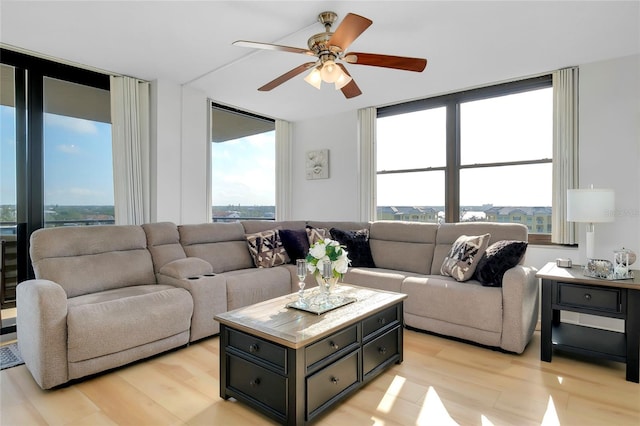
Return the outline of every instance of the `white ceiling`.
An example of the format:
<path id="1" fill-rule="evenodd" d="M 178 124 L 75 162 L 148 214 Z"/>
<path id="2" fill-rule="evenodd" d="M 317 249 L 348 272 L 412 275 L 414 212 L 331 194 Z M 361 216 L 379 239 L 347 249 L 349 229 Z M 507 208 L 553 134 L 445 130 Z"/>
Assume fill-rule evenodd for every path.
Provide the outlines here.
<path id="1" fill-rule="evenodd" d="M 112 72 L 150 80 L 159 79 L 186 85 L 202 91 L 217 102 L 273 117 L 296 121 L 372 106 L 379 106 L 547 72 L 559 68 L 640 53 L 640 1 L 351 1 L 347 2 L 297 1 L 0 1 L 0 43 Z M 302 74 L 269 92 L 258 92 L 257 88 L 309 59 L 306 55 L 232 47 L 232 41 L 240 39 L 273 43 L 305 48 L 308 37 L 325 29 L 317 21 L 317 14 L 326 10 L 336 11 L 340 19 L 350 12 L 370 18 L 374 23 L 352 45 L 348 50 L 427 58 L 429 62 L 424 72 L 417 73 L 357 65 L 346 65 L 364 94 L 349 100 L 326 84 L 320 92 L 304 82 Z"/>

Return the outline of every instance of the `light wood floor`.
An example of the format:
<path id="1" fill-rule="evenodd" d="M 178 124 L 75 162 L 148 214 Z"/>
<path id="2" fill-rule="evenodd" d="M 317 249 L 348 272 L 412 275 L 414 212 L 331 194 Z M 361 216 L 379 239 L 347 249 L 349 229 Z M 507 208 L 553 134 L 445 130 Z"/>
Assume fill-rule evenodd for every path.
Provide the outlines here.
<path id="1" fill-rule="evenodd" d="M 579 359 L 555 353 L 552 364 L 539 361 L 539 331 L 523 355 L 511 355 L 422 333 L 406 330 L 405 335 L 405 361 L 389 370 L 317 421 L 317 425 L 484 425 L 640 425 L 640 385 L 625 381 L 623 364 Z M 41 391 L 23 365 L 0 372 L 1 390 L 0 425 L 184 425 L 270 425 L 275 423 L 237 402 L 219 399 L 218 337 L 172 352 L 52 391 Z"/>

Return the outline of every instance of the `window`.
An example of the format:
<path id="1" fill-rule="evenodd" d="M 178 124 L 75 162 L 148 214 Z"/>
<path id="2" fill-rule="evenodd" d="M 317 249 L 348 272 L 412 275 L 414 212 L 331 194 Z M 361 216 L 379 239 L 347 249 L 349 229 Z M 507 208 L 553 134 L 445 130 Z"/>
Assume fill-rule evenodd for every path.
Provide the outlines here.
<path id="1" fill-rule="evenodd" d="M 212 221 L 233 221 L 245 219 L 275 220 L 275 124 L 273 120 L 213 104 L 212 108 L 211 179 Z"/>
<path id="2" fill-rule="evenodd" d="M 113 172 L 111 142 L 109 76 L 0 48 L 2 87 L 0 101 L 2 118 L 1 147 L 2 185 L 0 189 L 0 215 L 2 219 L 2 233 L 15 235 L 16 245 L 15 263 L 17 283 L 34 276 L 29 264 L 28 243 L 31 232 L 46 226 L 60 226 L 102 223 L 113 223 Z"/>
<path id="3" fill-rule="evenodd" d="M 114 193 L 109 91 L 66 81 L 45 77 L 44 82 L 44 214 L 45 227 L 93 224 L 114 224 Z"/>
<path id="4" fill-rule="evenodd" d="M 378 109 L 376 158 L 377 162 L 377 219 L 415 220 L 429 222 L 489 221 L 522 223 L 527 226 L 531 234 L 544 234 L 541 240 L 549 240 L 551 227 L 552 157 L 552 127 L 553 113 L 551 75 L 386 107 Z"/>

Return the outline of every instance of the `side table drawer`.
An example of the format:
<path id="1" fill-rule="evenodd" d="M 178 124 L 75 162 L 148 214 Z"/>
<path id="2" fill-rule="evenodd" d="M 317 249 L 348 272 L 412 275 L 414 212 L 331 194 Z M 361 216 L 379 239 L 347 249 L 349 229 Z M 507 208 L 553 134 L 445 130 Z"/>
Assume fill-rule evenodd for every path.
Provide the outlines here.
<path id="1" fill-rule="evenodd" d="M 284 374 L 286 363 L 286 352 L 285 348 L 251 335 L 235 330 L 227 329 L 228 335 L 228 346 L 272 364 L 278 367 Z"/>
<path id="2" fill-rule="evenodd" d="M 589 309 L 605 312 L 618 313 L 622 313 L 622 295 L 620 289 L 598 288 L 576 285 L 565 283 L 558 283 L 558 298 L 557 302 L 559 305 Z"/>
<path id="3" fill-rule="evenodd" d="M 315 343 L 308 346 L 305 350 L 307 368 L 333 354 L 345 348 L 358 342 L 357 330 L 357 326 L 355 325 L 338 332 Z"/>
<path id="4" fill-rule="evenodd" d="M 400 329 L 396 328 L 379 337 L 365 345 L 363 349 L 363 371 L 365 375 L 376 368 L 395 355 L 399 353 L 398 344 Z"/>
<path id="5" fill-rule="evenodd" d="M 285 416 L 287 403 L 287 379 L 269 370 L 249 362 L 241 358 L 227 355 L 229 373 L 227 376 L 229 381 L 228 387 L 249 397 L 260 404 L 263 404 L 272 409 Z"/>
<path id="6" fill-rule="evenodd" d="M 345 357 L 307 378 L 306 389 L 307 387 L 307 415 L 309 415 L 324 404 L 340 394 L 340 393 L 358 382 L 358 355 L 359 351 L 356 350 Z"/>

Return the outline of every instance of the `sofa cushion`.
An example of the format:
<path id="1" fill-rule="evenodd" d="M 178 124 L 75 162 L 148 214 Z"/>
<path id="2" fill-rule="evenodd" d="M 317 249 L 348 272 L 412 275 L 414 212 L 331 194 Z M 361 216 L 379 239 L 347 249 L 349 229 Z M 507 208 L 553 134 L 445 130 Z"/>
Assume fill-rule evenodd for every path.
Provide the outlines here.
<path id="1" fill-rule="evenodd" d="M 157 223 L 151 223 L 143 224 L 142 227 L 146 235 L 147 241 L 147 245 L 152 257 L 155 272 L 159 272 L 162 267 L 168 263 L 178 259 L 187 257 L 181 244 L 177 226 L 171 222 L 159 222 Z"/>
<path id="2" fill-rule="evenodd" d="M 460 222 L 458 223 L 444 223 L 439 225 L 437 229 L 436 242 L 431 266 L 431 270 L 435 275 L 439 271 L 444 259 L 448 254 L 453 244 L 460 235 L 480 235 L 490 233 L 491 237 L 490 243 L 494 243 L 501 240 L 511 240 L 528 241 L 528 230 L 525 225 L 516 223 L 473 222 Z"/>
<path id="3" fill-rule="evenodd" d="M 215 223 L 182 225 L 178 227 L 181 243 L 187 256 L 200 258 L 211 264 L 214 273 L 220 273 L 232 270 L 249 268 L 253 268 L 254 264 L 248 249 L 243 226 L 238 222 L 230 223 Z"/>
<path id="4" fill-rule="evenodd" d="M 486 250 L 491 234 L 483 234 L 485 235 L 473 236 L 461 235 L 454 243 L 443 263 L 440 270 L 441 275 L 451 276 L 458 281 L 465 281 L 470 279 L 473 275 L 480 259 Z"/>
<path id="5" fill-rule="evenodd" d="M 193 308 L 193 299 L 187 290 L 165 285 L 148 285 L 128 287 L 80 296 L 69 300 L 67 320 L 68 336 L 68 362 L 77 362 L 119 352 L 163 339 L 189 330 Z"/>
<path id="6" fill-rule="evenodd" d="M 309 246 L 313 246 L 317 242 L 326 238 L 330 238 L 330 234 L 329 229 L 323 228 L 319 228 L 311 226 L 306 226 L 306 230 L 308 238 Z"/>
<path id="7" fill-rule="evenodd" d="M 476 268 L 475 275 L 476 279 L 484 285 L 502 287 L 502 279 L 505 272 L 519 263 L 525 254 L 527 247 L 527 242 L 522 241 L 502 240 L 490 245 L 479 261 Z"/>
<path id="8" fill-rule="evenodd" d="M 369 233 L 368 229 L 364 229 L 353 231 L 346 231 L 331 227 L 330 232 L 332 238 L 345 246 L 348 253 L 348 256 L 351 261 L 350 265 L 353 267 L 375 267 L 375 265 L 371 253 L 369 242 Z"/>
<path id="9" fill-rule="evenodd" d="M 140 226 L 132 225 L 108 225 L 104 226 L 90 226 L 47 228 L 36 230 L 31 237 L 30 253 L 36 278 L 52 280 L 62 286 L 69 297 L 133 285 L 152 284 L 156 282 L 152 260 L 146 244 L 146 234 Z"/>
<path id="10" fill-rule="evenodd" d="M 274 229 L 251 234 L 245 236 L 251 256 L 256 267 L 261 268 L 269 268 L 275 266 L 282 265 L 290 262 L 290 260 L 280 238 L 278 229 Z"/>
<path id="11" fill-rule="evenodd" d="M 226 280 L 227 300 L 227 309 L 232 310 L 237 308 L 246 306 L 291 293 L 291 274 L 287 268 L 282 266 L 266 269 L 258 269 L 254 268 L 227 272 L 223 275 Z"/>
<path id="12" fill-rule="evenodd" d="M 165 265 L 160 269 L 159 273 L 165 275 L 178 279 L 193 277 L 212 273 L 212 268 L 209 263 L 199 258 L 191 257 L 190 258 L 178 259 Z"/>
<path id="13" fill-rule="evenodd" d="M 425 277 L 408 277 L 403 281 L 400 292 L 408 295 L 404 302 L 404 309 L 405 313 L 480 330 L 501 333 L 502 329 L 503 308 L 502 303 L 502 292 L 501 288 L 485 287 L 475 280 L 470 280 L 466 282 L 457 282 L 453 278 L 434 275 Z M 469 336 L 470 340 L 474 340 L 473 336 Z"/>
<path id="14" fill-rule="evenodd" d="M 422 274 L 430 274 L 434 247 L 438 228 L 438 224 L 410 222 L 388 221 L 379 221 L 371 223 L 369 242 L 373 260 L 376 267 Z"/>
<path id="15" fill-rule="evenodd" d="M 297 259 L 305 259 L 309 250 L 309 241 L 306 230 L 304 229 L 283 229 L 279 231 L 281 241 L 290 259 L 290 263 L 295 264 Z"/>

